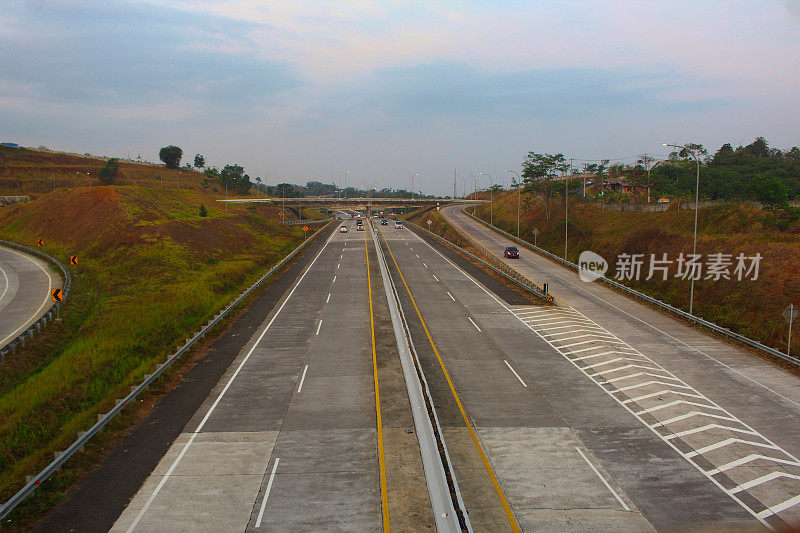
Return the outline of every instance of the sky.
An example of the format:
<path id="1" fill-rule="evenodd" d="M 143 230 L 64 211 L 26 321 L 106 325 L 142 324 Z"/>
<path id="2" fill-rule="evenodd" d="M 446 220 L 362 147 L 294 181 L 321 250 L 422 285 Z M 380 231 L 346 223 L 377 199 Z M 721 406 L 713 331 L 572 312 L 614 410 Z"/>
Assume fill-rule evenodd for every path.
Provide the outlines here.
<path id="1" fill-rule="evenodd" d="M 634 158 L 639 154 L 667 155 L 662 143 L 702 143 L 713 153 L 724 142 L 748 144 L 757 136 L 766 136 L 771 146 L 786 149 L 800 143 L 800 0 L 555 1 L 487 0 L 472 1 L 132 0 L 1 0 L 0 5 L 0 140 L 75 152 L 156 160 L 159 148 L 172 143 L 183 148 L 185 163 L 201 152 L 211 165 L 242 164 L 251 176 L 262 176 L 269 184 L 318 180 L 328 183 L 410 189 L 413 174 L 416 189 L 428 194 L 451 194 L 456 173 L 459 193 L 478 175 L 484 188 L 492 182 L 506 184 L 529 151 L 557 153 L 580 160 Z"/>

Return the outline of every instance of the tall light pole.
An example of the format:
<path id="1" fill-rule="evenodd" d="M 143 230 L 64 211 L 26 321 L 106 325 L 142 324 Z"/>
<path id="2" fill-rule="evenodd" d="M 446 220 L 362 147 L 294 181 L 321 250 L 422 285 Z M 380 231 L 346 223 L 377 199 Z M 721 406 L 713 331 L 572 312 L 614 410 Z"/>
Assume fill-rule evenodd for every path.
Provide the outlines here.
<path id="1" fill-rule="evenodd" d="M 693 252 L 693 257 L 696 256 L 697 230 L 698 222 L 699 192 L 700 163 L 699 158 L 695 150 L 685 145 L 679 145 L 664 143 L 661 144 L 664 146 L 682 149 L 692 154 L 696 161 L 696 187 L 695 202 L 694 225 Z M 694 281 L 694 272 L 692 274 L 690 289 L 690 298 L 689 315 L 693 314 L 693 303 Z"/>
<path id="2" fill-rule="evenodd" d="M 411 177 L 411 186 L 412 198 L 412 202 L 414 199 L 415 191 L 414 182 L 414 178 L 419 175 L 418 173 L 414 173 Z"/>
<path id="3" fill-rule="evenodd" d="M 368 202 L 367 218 L 369 218 L 371 214 L 371 206 L 372 192 L 373 188 L 380 185 L 380 180 L 372 182 L 362 182 L 362 185 L 367 186 Z"/>
<path id="4" fill-rule="evenodd" d="M 491 184 L 490 189 L 490 225 L 493 225 L 493 187 L 494 183 L 492 178 L 489 174 L 485 173 L 481 173 L 481 175 L 487 176 L 489 179 Z"/>
<path id="5" fill-rule="evenodd" d="M 519 173 L 513 170 L 506 169 L 505 172 L 513 173 L 519 178 L 517 186 L 518 194 L 517 219 L 517 237 L 520 238 L 520 211 L 521 197 L 522 183 L 522 179 Z"/>

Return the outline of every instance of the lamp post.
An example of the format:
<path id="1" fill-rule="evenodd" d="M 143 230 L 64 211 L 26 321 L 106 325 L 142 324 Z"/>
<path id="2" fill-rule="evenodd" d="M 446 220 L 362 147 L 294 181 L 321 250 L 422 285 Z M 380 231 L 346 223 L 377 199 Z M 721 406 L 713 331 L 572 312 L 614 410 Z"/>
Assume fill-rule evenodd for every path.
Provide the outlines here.
<path id="1" fill-rule="evenodd" d="M 698 222 L 699 192 L 700 163 L 699 158 L 695 150 L 685 145 L 679 145 L 664 143 L 661 144 L 664 146 L 682 149 L 692 154 L 696 161 L 696 187 L 695 202 L 694 225 L 693 250 L 693 257 L 696 256 L 697 230 Z M 694 275 L 692 275 L 690 290 L 690 296 L 689 315 L 693 314 Z"/>
<path id="2" fill-rule="evenodd" d="M 489 179 L 491 184 L 490 189 L 490 225 L 493 225 L 493 190 L 492 188 L 494 184 L 492 177 L 489 174 L 485 173 L 481 173 L 481 175 L 487 176 Z"/>
<path id="3" fill-rule="evenodd" d="M 372 192 L 373 188 L 380 185 L 380 180 L 372 182 L 360 182 L 367 187 L 368 203 L 367 214 L 367 218 L 370 218 L 371 214 L 371 206 Z"/>
<path id="4" fill-rule="evenodd" d="M 414 178 L 419 175 L 418 173 L 414 173 L 411 177 L 411 183 L 412 201 L 412 203 L 415 197 L 414 194 L 415 196 Z"/>
<path id="5" fill-rule="evenodd" d="M 505 172 L 509 172 L 515 174 L 519 178 L 517 188 L 518 192 L 517 225 L 517 237 L 520 238 L 520 209 L 521 199 L 522 179 L 519 173 L 513 170 L 506 169 Z"/>

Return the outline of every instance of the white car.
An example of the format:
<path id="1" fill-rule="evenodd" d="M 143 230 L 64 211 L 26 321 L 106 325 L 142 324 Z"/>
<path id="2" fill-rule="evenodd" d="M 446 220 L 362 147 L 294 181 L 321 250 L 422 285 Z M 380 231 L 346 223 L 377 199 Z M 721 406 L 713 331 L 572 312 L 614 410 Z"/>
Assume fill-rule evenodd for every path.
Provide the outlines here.
<path id="1" fill-rule="evenodd" d="M 395 229 L 403 229 L 404 227 L 403 222 L 401 221 L 395 221 Z"/>
<path id="2" fill-rule="evenodd" d="M 348 227 L 345 225 L 341 225 L 339 231 L 341 233 L 348 233 Z"/>

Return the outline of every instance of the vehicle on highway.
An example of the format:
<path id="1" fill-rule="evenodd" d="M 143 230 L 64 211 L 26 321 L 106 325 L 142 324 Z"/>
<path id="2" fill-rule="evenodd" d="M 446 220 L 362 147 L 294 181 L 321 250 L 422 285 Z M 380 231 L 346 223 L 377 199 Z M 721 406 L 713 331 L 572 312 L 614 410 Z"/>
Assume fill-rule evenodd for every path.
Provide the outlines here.
<path id="1" fill-rule="evenodd" d="M 519 258 L 519 253 L 518 249 L 514 246 L 509 246 L 505 248 L 504 252 L 504 256 L 507 258 Z"/>
<path id="2" fill-rule="evenodd" d="M 363 225 L 363 220 L 359 219 L 356 222 L 357 226 L 359 226 Z"/>
<path id="3" fill-rule="evenodd" d="M 381 225 L 388 225 L 388 220 L 386 219 L 382 219 L 381 221 Z"/>
<path id="4" fill-rule="evenodd" d="M 345 225 L 341 225 L 339 231 L 341 233 L 348 233 L 348 227 Z"/>
<path id="5" fill-rule="evenodd" d="M 395 229 L 403 229 L 404 227 L 403 222 L 398 220 L 399 221 L 395 221 Z"/>
<path id="6" fill-rule="evenodd" d="M 359 224 L 359 226 L 358 224 L 356 228 L 357 230 L 358 231 L 364 231 L 364 226 Z"/>

